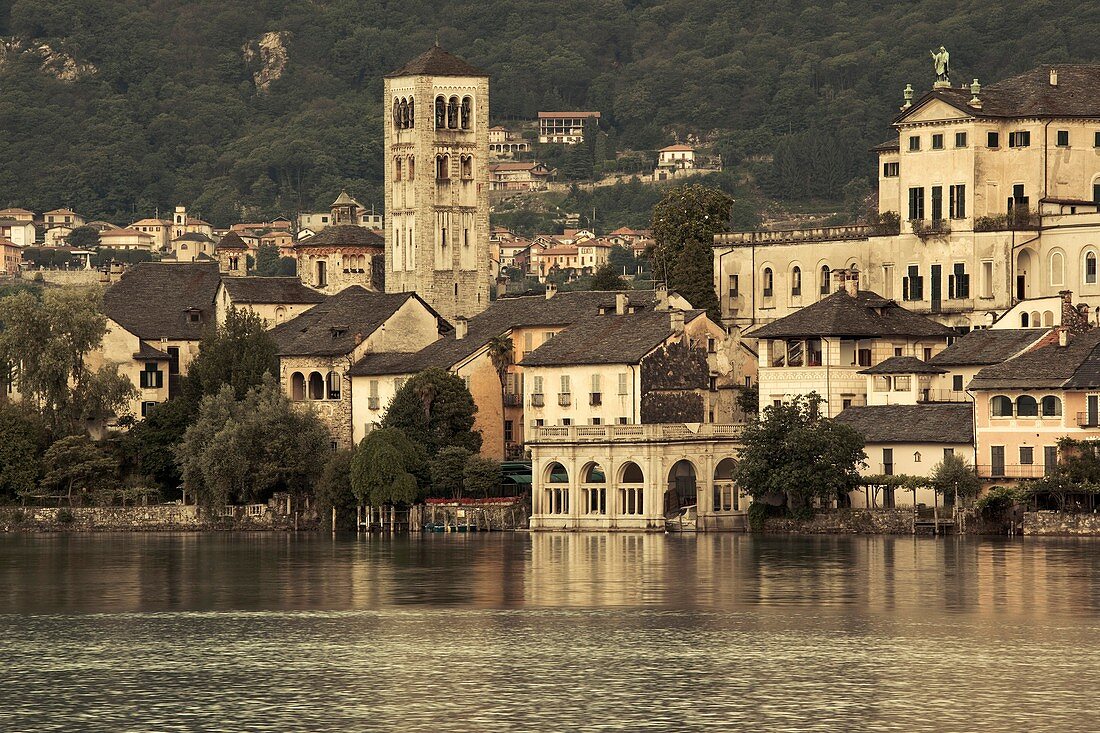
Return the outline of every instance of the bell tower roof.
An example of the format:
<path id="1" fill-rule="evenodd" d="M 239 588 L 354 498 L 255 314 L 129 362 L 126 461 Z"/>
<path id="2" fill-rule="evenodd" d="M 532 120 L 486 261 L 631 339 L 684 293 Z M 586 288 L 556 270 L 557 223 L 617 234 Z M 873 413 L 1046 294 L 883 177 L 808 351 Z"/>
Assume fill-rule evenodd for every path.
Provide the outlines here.
<path id="1" fill-rule="evenodd" d="M 445 50 L 437 44 L 397 70 L 386 75 L 387 78 L 414 76 L 451 76 L 474 77 L 489 77 L 487 73 Z"/>

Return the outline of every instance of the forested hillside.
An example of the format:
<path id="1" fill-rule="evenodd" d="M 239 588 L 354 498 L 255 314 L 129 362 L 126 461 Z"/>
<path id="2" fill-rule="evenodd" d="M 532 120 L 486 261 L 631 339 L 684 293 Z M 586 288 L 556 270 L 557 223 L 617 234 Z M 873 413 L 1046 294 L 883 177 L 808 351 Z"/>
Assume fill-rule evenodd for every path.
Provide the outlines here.
<path id="1" fill-rule="evenodd" d="M 728 164 L 748 155 L 779 153 L 777 166 L 759 177 L 770 195 L 838 199 L 845 184 L 872 171 L 866 148 L 882 140 L 906 81 L 923 91 L 933 80 L 928 50 L 943 43 L 951 52 L 955 83 L 977 77 L 987 84 L 1042 62 L 1100 61 L 1100 4 L 1092 0 L 988 2 L 984 0 L 801 2 L 790 0 L 432 0 L 194 0 L 0 0 L 0 205 L 15 204 L 40 210 L 66 204 L 90 215 L 119 219 L 183 201 L 216 223 L 325 205 L 344 186 L 366 203 L 381 204 L 381 77 L 438 39 L 442 45 L 492 73 L 492 113 L 496 118 L 531 117 L 540 109 L 595 108 L 618 148 L 654 149 L 689 131 L 715 141 Z"/>

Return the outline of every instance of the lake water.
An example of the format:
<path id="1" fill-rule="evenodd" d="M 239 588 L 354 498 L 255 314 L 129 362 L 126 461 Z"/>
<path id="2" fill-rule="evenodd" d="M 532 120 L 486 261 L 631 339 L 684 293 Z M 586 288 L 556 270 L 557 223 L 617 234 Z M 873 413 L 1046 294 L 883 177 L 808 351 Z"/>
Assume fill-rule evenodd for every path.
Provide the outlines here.
<path id="1" fill-rule="evenodd" d="M 440 535 L 333 539 L 321 534 L 0 535 L 0 731 L 512 731 L 631 730 L 690 731 L 1095 731 L 1100 724 L 1100 541 L 1027 539 L 586 535 Z"/>

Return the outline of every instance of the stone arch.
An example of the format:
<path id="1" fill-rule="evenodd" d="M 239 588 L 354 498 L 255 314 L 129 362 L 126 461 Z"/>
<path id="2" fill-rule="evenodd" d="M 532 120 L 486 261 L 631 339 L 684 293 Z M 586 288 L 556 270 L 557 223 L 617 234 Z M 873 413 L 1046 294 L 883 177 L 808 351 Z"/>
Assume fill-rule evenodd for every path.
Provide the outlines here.
<path id="1" fill-rule="evenodd" d="M 1042 324 L 1042 318 L 1041 314 L 1037 311 L 1032 311 L 1030 315 L 1030 319 L 1032 327 L 1039 328 Z"/>
<path id="2" fill-rule="evenodd" d="M 678 513 L 681 508 L 697 505 L 697 472 L 694 463 L 687 458 L 676 461 L 668 471 L 668 482 L 665 494 L 665 509 L 666 515 Z"/>
<path id="3" fill-rule="evenodd" d="M 568 471 L 561 462 L 555 461 L 547 465 L 544 471 L 545 481 L 548 484 L 568 484 L 569 480 Z"/>
<path id="4" fill-rule="evenodd" d="M 412 97 L 408 100 L 407 113 L 407 126 L 410 130 L 415 127 L 415 109 L 414 105 L 415 101 Z"/>
<path id="5" fill-rule="evenodd" d="M 337 400 L 341 398 L 342 388 L 342 379 L 339 373 L 335 371 L 329 371 L 326 377 L 326 399 Z"/>
<path id="6" fill-rule="evenodd" d="M 437 180 L 445 180 L 449 179 L 449 156 L 445 154 L 436 155 L 436 176 Z"/>
<path id="7" fill-rule="evenodd" d="M 1054 316 L 1053 312 L 1048 310 L 1043 312 L 1043 318 L 1042 325 L 1046 327 L 1054 327 Z"/>
<path id="8" fill-rule="evenodd" d="M 1029 395 L 1020 395 L 1016 401 L 1016 413 L 1017 417 L 1038 417 L 1039 413 L 1039 408 L 1037 400 L 1033 397 Z"/>
<path id="9" fill-rule="evenodd" d="M 824 296 L 830 294 L 832 286 L 831 281 L 831 269 L 828 263 L 821 263 L 818 268 L 819 286 L 819 293 Z"/>
<path id="10" fill-rule="evenodd" d="M 309 374 L 307 385 L 307 398 L 312 401 L 324 399 L 324 380 L 320 372 L 314 371 Z"/>
<path id="11" fill-rule="evenodd" d="M 446 129 L 446 119 L 447 105 L 446 98 L 442 95 L 438 95 L 435 100 L 435 129 Z"/>
<path id="12" fill-rule="evenodd" d="M 796 263 L 793 263 L 790 269 L 790 293 L 791 297 L 800 297 L 802 293 L 802 269 L 800 265 Z"/>
<path id="13" fill-rule="evenodd" d="M 1016 266 L 1016 274 L 1015 293 L 1017 300 L 1024 300 L 1031 297 L 1032 288 L 1037 274 L 1035 264 L 1035 257 L 1029 248 L 1025 248 L 1017 255 Z"/>
<path id="14" fill-rule="evenodd" d="M 276 306 L 275 313 L 275 324 L 281 324 L 286 318 L 286 314 L 287 312 L 285 306 Z"/>
<path id="15" fill-rule="evenodd" d="M 1097 284 L 1097 253 L 1095 249 L 1089 248 L 1083 253 L 1082 272 L 1082 276 L 1081 280 L 1083 284 Z"/>
<path id="16" fill-rule="evenodd" d="M 461 102 L 460 117 L 460 125 L 462 130 L 470 130 L 472 127 L 472 98 L 469 96 L 464 96 Z"/>
<path id="17" fill-rule="evenodd" d="M 452 96 L 447 103 L 447 129 L 459 129 L 459 100 L 457 96 Z"/>
<path id="18" fill-rule="evenodd" d="M 393 104 L 393 124 L 396 129 L 401 129 L 403 126 L 402 116 L 401 101 L 399 98 L 395 98 Z"/>
<path id="19" fill-rule="evenodd" d="M 305 400 L 306 393 L 305 390 L 305 376 L 300 372 L 293 372 L 291 376 L 291 399 L 295 401 L 301 401 Z"/>
<path id="20" fill-rule="evenodd" d="M 644 473 L 639 464 L 633 461 L 629 461 L 620 466 L 619 472 L 619 484 L 644 484 Z"/>
<path id="21" fill-rule="evenodd" d="M 594 460 L 584 465 L 581 471 L 581 491 L 583 502 L 583 512 L 590 515 L 607 515 L 607 478 L 603 467 Z"/>
<path id="22" fill-rule="evenodd" d="M 645 483 L 643 470 L 637 462 L 629 461 L 620 466 L 618 473 L 618 488 L 619 510 L 622 515 L 635 516 L 644 514 L 644 504 Z"/>
<path id="23" fill-rule="evenodd" d="M 471 155 L 462 155 L 460 158 L 460 162 L 461 178 L 469 180 L 473 178 L 473 169 L 472 162 L 473 160 Z"/>
<path id="24" fill-rule="evenodd" d="M 991 412 L 992 417 L 1012 417 L 1013 413 L 1013 404 L 1012 399 L 1004 395 L 996 395 L 990 400 Z"/>
<path id="25" fill-rule="evenodd" d="M 737 460 L 731 457 L 726 457 L 719 461 L 715 468 L 713 477 L 714 481 L 713 487 L 712 506 L 714 512 L 727 511 L 736 511 L 740 510 L 739 493 L 734 480 L 735 471 L 737 466 Z"/>
<path id="26" fill-rule="evenodd" d="M 545 486 L 543 497 L 545 504 L 544 509 L 547 514 L 563 515 L 569 513 L 569 473 L 563 464 L 557 461 L 553 461 L 546 466 L 543 473 Z"/>
<path id="27" fill-rule="evenodd" d="M 1058 396 L 1052 395 L 1048 395 L 1043 397 L 1040 404 L 1042 417 L 1058 417 L 1062 416 L 1062 401 Z"/>
<path id="28" fill-rule="evenodd" d="M 1030 315 L 1026 312 L 1022 312 L 1020 315 L 1020 320 L 1021 328 L 1028 328 L 1030 323 Z"/>
<path id="29" fill-rule="evenodd" d="M 774 297 L 774 268 L 769 264 L 765 264 L 762 268 L 762 278 L 761 282 L 762 288 L 762 293 L 763 297 Z"/>

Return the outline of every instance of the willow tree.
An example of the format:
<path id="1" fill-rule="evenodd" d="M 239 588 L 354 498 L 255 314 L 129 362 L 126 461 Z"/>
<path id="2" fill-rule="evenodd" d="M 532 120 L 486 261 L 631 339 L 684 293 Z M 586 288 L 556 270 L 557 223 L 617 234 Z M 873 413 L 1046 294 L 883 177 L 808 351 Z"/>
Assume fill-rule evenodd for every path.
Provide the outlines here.
<path id="1" fill-rule="evenodd" d="M 427 457 L 422 446 L 412 440 L 399 429 L 385 427 L 372 431 L 357 448 L 351 462 L 350 478 L 352 491 L 361 504 L 376 506 L 400 504 L 413 504 L 420 498 L 421 488 L 426 484 L 427 470 Z"/>
<path id="2" fill-rule="evenodd" d="M 687 298 L 694 306 L 711 310 L 717 305 L 713 282 L 712 243 L 715 234 L 729 229 L 735 200 L 722 190 L 697 184 L 672 187 L 653 209 L 652 220 L 654 243 L 652 251 L 653 276 L 655 280 L 664 280 L 670 288 Z"/>

